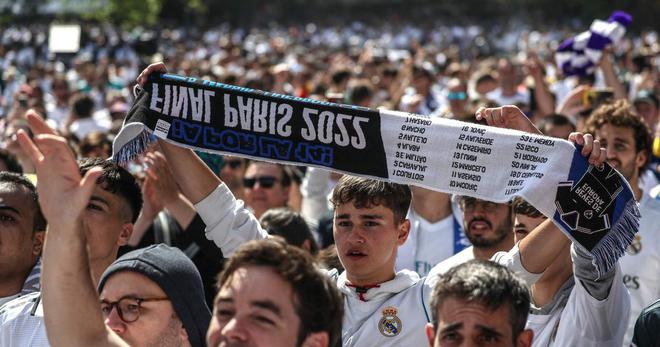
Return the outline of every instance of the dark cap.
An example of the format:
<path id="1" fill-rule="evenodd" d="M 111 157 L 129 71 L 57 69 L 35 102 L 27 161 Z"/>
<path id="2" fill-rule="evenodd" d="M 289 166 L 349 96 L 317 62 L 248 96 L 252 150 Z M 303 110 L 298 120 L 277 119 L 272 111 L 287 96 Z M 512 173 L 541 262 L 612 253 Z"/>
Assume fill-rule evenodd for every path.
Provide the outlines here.
<path id="1" fill-rule="evenodd" d="M 163 244 L 159 244 L 136 250 L 125 254 L 112 263 L 103 274 L 99 282 L 98 291 L 101 292 L 106 282 L 113 274 L 124 271 L 131 271 L 139 273 L 154 281 L 163 290 L 170 300 L 177 315 L 182 322 L 188 334 L 190 343 L 194 347 L 205 346 L 205 335 L 211 319 L 211 313 L 206 304 L 201 277 L 193 262 L 180 250 Z"/>

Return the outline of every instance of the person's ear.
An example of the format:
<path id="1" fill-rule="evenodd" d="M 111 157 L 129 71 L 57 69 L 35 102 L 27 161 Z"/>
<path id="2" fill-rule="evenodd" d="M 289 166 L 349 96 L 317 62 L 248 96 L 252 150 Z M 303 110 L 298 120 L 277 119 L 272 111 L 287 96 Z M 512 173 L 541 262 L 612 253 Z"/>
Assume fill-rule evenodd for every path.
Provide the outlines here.
<path id="1" fill-rule="evenodd" d="M 408 238 L 411 226 L 411 223 L 409 219 L 405 219 L 404 221 L 399 224 L 398 229 L 399 234 L 398 235 L 398 244 L 399 246 L 404 244 L 407 239 Z"/>
<path id="2" fill-rule="evenodd" d="M 310 333 L 305 339 L 301 345 L 301 347 L 329 347 L 329 337 L 328 332 L 322 332 Z"/>
<path id="3" fill-rule="evenodd" d="M 638 169 L 644 166 L 647 160 L 648 154 L 647 150 L 644 149 L 637 153 L 635 161 L 636 167 Z"/>
<path id="4" fill-rule="evenodd" d="M 426 326 L 426 333 L 429 345 L 429 347 L 431 347 L 434 345 L 435 335 L 435 331 L 432 323 L 427 323 Z"/>
<path id="5" fill-rule="evenodd" d="M 45 235 L 45 231 L 35 231 L 33 236 L 33 240 L 32 251 L 33 256 L 37 257 L 42 254 L 41 253 L 43 248 L 43 243 Z"/>
<path id="6" fill-rule="evenodd" d="M 183 323 L 181 323 L 181 327 L 179 329 L 179 334 L 180 340 L 184 342 L 184 343 L 181 345 L 186 346 L 186 343 L 189 342 L 189 336 L 187 332 L 187 331 L 183 325 Z"/>
<path id="7" fill-rule="evenodd" d="M 133 223 L 126 223 L 122 225 L 122 229 L 118 236 L 117 243 L 118 246 L 123 246 L 127 244 L 132 234 L 134 226 Z"/>
<path id="8" fill-rule="evenodd" d="M 531 329 L 526 329 L 520 333 L 516 339 L 516 347 L 528 347 L 532 346 L 533 337 L 534 333 Z"/>
<path id="9" fill-rule="evenodd" d="M 306 239 L 300 247 L 309 252 L 311 251 L 311 240 L 307 239 L 307 241 Z"/>

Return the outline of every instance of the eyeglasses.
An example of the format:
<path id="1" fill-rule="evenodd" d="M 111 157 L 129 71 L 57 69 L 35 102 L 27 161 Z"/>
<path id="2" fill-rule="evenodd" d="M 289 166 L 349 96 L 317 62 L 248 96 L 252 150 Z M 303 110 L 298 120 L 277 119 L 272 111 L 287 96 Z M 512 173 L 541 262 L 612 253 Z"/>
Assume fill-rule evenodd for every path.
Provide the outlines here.
<path id="1" fill-rule="evenodd" d="M 224 163 L 230 168 L 234 170 L 240 167 L 243 163 L 243 161 L 239 160 L 225 160 Z"/>
<path id="2" fill-rule="evenodd" d="M 259 183 L 260 187 L 265 188 L 265 189 L 272 188 L 274 185 L 278 180 L 276 177 L 272 176 L 261 176 L 259 177 L 245 178 L 243 179 L 243 183 L 245 187 L 250 189 L 254 187 L 257 182 Z"/>
<path id="3" fill-rule="evenodd" d="M 140 317 L 141 303 L 146 302 L 165 301 L 170 299 L 166 298 L 146 298 L 124 297 L 117 301 L 113 302 L 108 302 L 104 300 L 101 301 L 101 309 L 104 317 L 108 317 L 115 306 L 117 308 L 117 312 L 121 320 L 127 323 L 135 322 Z"/>

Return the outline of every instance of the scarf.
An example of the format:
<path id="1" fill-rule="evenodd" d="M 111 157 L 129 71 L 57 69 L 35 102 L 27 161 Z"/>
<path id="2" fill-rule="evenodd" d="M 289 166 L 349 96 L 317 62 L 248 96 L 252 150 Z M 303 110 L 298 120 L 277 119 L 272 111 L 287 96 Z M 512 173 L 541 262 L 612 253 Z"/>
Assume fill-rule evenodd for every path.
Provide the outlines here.
<path id="1" fill-rule="evenodd" d="M 631 242 L 639 224 L 639 213 L 636 202 L 627 181 L 615 170 L 605 163 L 602 167 L 591 167 L 578 148 L 568 141 L 505 129 L 440 118 L 428 118 L 408 113 L 371 109 L 266 92 L 193 78 L 167 74 L 153 74 L 138 96 L 113 144 L 113 159 L 124 164 L 144 151 L 153 138 L 150 134 L 179 146 L 219 154 L 228 154 L 279 163 L 314 166 L 343 173 L 403 184 L 408 184 L 453 194 L 470 196 L 496 202 L 506 202 L 519 195 L 551 219 L 572 240 L 590 252 L 599 274 L 610 270 Z"/>
<path id="2" fill-rule="evenodd" d="M 625 33 L 627 28 L 632 21 L 632 17 L 628 14 L 622 11 L 614 11 L 607 21 L 598 20 L 594 20 L 589 30 L 577 35 L 562 42 L 557 49 L 555 56 L 557 64 L 562 70 L 565 76 L 573 76 L 571 75 L 584 76 L 593 74 L 602 56 L 602 52 L 605 47 L 610 44 L 619 42 Z"/>

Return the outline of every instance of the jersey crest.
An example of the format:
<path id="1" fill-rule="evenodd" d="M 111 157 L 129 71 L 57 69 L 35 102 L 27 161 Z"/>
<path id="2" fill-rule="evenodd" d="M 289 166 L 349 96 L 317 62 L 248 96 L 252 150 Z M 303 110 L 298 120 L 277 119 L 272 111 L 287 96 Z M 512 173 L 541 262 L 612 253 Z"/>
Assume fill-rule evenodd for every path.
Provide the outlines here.
<path id="1" fill-rule="evenodd" d="M 379 321 L 378 328 L 381 334 L 386 337 L 393 337 L 399 335 L 402 329 L 402 324 L 401 320 L 397 316 L 397 308 L 389 306 L 382 310 L 382 317 Z"/>

